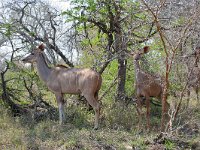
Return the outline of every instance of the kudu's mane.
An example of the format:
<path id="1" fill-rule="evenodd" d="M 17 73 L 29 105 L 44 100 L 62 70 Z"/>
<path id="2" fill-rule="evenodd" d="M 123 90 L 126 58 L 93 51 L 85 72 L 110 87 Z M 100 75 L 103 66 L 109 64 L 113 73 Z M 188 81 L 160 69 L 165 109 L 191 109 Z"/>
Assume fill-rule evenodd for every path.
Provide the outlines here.
<path id="1" fill-rule="evenodd" d="M 69 69 L 69 67 L 62 64 L 58 64 L 54 67 L 57 67 Z"/>

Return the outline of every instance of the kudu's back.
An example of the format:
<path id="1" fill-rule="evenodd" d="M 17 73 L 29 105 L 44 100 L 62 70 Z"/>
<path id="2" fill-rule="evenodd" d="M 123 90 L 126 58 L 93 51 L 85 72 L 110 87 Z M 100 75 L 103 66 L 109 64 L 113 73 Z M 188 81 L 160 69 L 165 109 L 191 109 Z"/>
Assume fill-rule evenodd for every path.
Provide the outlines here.
<path id="1" fill-rule="evenodd" d="M 95 71 L 91 69 L 87 69 L 71 68 L 67 68 L 59 66 L 58 66 L 53 69 L 49 78 L 47 82 L 49 88 L 53 91 L 60 91 L 63 93 L 75 94 L 84 93 L 84 94 L 89 93 L 89 94 L 98 92 L 100 89 L 102 81 L 101 75 Z"/>
<path id="2" fill-rule="evenodd" d="M 137 85 L 136 89 L 140 91 L 137 92 L 141 93 L 141 96 L 145 96 L 161 98 L 163 88 L 162 85 L 162 81 L 160 77 L 157 77 L 150 74 L 146 73 L 142 71 L 140 71 L 138 75 L 140 77 L 137 80 Z"/>

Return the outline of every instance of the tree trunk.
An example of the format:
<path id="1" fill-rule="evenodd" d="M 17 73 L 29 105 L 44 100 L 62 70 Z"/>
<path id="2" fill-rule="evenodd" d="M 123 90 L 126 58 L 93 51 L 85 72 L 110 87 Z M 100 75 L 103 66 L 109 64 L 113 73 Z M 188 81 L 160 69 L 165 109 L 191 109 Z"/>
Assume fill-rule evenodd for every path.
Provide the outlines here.
<path id="1" fill-rule="evenodd" d="M 125 51 L 125 47 L 126 43 L 124 42 L 123 41 L 122 29 L 121 24 L 121 20 L 120 22 L 121 16 L 121 11 L 119 5 L 116 4 L 118 3 L 114 3 L 116 14 L 114 23 L 115 31 L 115 50 L 118 55 L 118 78 L 117 95 L 117 100 L 124 100 L 125 98 L 125 90 L 126 72 L 126 64 Z"/>
<path id="2" fill-rule="evenodd" d="M 127 64 L 124 54 L 124 52 L 121 52 L 123 53 L 119 55 L 118 62 L 118 80 L 117 95 L 117 99 L 124 100 L 125 96 L 125 89 L 126 73 L 126 64 Z"/>
<path id="3" fill-rule="evenodd" d="M 126 73 L 126 66 L 127 64 L 125 56 L 125 44 L 123 43 L 123 39 L 121 29 L 119 24 L 118 29 L 115 35 L 115 46 L 116 52 L 118 55 L 118 77 L 117 94 L 117 99 L 119 100 L 123 100 L 125 97 L 125 89 Z"/>

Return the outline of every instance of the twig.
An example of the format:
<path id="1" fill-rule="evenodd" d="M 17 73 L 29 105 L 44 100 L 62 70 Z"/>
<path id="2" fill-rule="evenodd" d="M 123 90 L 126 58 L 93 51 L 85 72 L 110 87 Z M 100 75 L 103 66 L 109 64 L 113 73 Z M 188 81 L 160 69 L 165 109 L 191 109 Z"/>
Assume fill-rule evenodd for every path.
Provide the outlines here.
<path id="1" fill-rule="evenodd" d="M 99 99 L 100 102 L 103 98 L 104 96 L 105 98 L 105 94 L 106 96 L 110 91 L 111 89 L 117 82 L 118 77 L 115 77 L 115 78 L 108 88 L 101 96 Z"/>

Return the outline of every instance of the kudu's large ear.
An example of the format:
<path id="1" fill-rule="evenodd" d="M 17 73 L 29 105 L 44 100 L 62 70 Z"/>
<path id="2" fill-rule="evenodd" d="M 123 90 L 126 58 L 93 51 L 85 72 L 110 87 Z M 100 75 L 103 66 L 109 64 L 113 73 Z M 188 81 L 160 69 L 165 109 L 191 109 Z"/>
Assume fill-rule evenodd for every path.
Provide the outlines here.
<path id="1" fill-rule="evenodd" d="M 38 47 L 42 52 L 45 48 L 45 47 L 43 43 L 39 45 Z"/>
<path id="2" fill-rule="evenodd" d="M 150 46 L 145 46 L 143 49 L 144 53 L 148 53 L 150 48 L 148 47 Z"/>

